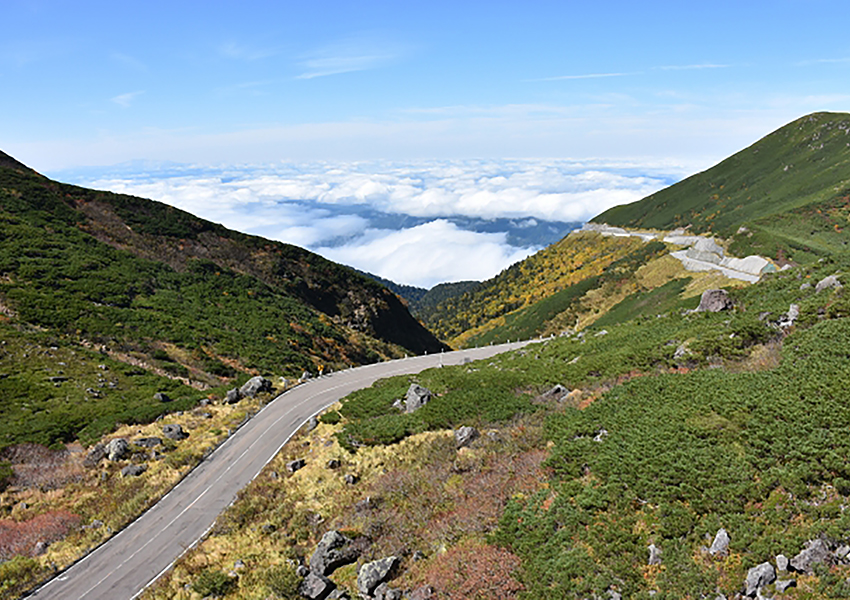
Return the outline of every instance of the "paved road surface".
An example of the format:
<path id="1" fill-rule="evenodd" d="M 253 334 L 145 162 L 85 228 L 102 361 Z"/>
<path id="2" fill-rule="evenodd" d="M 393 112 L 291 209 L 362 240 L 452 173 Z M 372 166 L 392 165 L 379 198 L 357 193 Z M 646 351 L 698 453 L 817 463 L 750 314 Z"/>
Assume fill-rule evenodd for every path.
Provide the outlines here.
<path id="1" fill-rule="evenodd" d="M 209 530 L 215 519 L 233 500 L 239 490 L 252 480 L 308 418 L 355 390 L 368 386 L 378 379 L 394 375 L 415 373 L 442 364 L 460 364 L 465 358 L 482 359 L 519 347 L 526 343 L 514 343 L 435 355 L 416 357 L 366 366 L 334 374 L 299 386 L 279 396 L 234 434 L 158 503 L 120 533 L 76 564 L 60 574 L 31 595 L 39 600 L 114 600 L 134 598 Z"/>

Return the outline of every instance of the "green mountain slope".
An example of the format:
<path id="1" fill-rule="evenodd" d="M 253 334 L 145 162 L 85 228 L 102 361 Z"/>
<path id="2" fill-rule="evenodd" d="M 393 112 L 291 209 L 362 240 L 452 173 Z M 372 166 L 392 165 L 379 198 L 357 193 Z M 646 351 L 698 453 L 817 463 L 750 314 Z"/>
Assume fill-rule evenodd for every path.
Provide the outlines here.
<path id="1" fill-rule="evenodd" d="M 792 122 L 711 168 L 637 202 L 612 208 L 594 218 L 594 222 L 630 227 L 668 229 L 690 226 L 693 232 L 710 232 L 727 238 L 735 236 L 735 243 L 731 249 L 739 254 L 758 253 L 779 259 L 789 258 L 799 262 L 844 249 L 850 239 L 846 233 L 850 188 L 850 113 L 815 113 Z M 747 231 L 738 232 L 743 225 Z"/>
<path id="2" fill-rule="evenodd" d="M 21 335 L 42 331 L 56 339 L 54 346 L 95 350 L 147 372 L 202 389 L 219 386 L 258 373 L 297 376 L 304 370 L 345 367 L 411 352 L 439 351 L 443 346 L 407 310 L 392 292 L 351 270 L 295 247 L 233 232 L 158 202 L 80 188 L 51 181 L 4 154 L 0 157 L 0 318 Z M 21 395 L 5 396 L 0 445 L 29 439 L 27 431 L 56 431 L 33 438 L 46 443 L 73 438 L 85 423 L 62 417 L 57 403 L 86 400 L 88 420 L 102 417 L 147 419 L 163 409 L 140 406 L 129 415 L 113 401 L 123 395 L 106 389 L 96 399 L 78 385 L 50 387 L 41 408 L 33 411 L 30 424 L 18 417 Z M 28 352 L 7 353 L 3 366 L 7 375 L 24 369 Z"/>

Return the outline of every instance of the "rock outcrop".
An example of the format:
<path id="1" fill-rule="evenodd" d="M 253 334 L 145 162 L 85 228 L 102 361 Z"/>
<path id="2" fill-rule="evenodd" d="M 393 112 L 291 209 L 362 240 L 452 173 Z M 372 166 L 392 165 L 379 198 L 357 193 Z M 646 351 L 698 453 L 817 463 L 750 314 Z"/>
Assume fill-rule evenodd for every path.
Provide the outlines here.
<path id="1" fill-rule="evenodd" d="M 239 391 L 243 397 L 254 397 L 258 394 L 264 392 L 271 392 L 273 388 L 273 385 L 271 381 L 260 376 L 254 376 L 239 389 Z"/>
<path id="2" fill-rule="evenodd" d="M 162 427 L 163 434 L 166 438 L 177 441 L 187 438 L 189 434 L 183 430 L 181 425 L 177 424 L 167 424 Z"/>
<path id="3" fill-rule="evenodd" d="M 338 532 L 332 530 L 324 534 L 310 559 L 310 571 L 325 576 L 331 575 L 337 568 L 355 562 L 361 553 L 354 545 L 352 540 Z"/>
<path id="4" fill-rule="evenodd" d="M 412 413 L 420 408 L 430 401 L 432 395 L 431 391 L 415 383 L 412 383 L 409 388 L 405 396 L 404 402 L 405 412 L 408 413 Z"/>
<path id="5" fill-rule="evenodd" d="M 374 594 L 379 585 L 390 579 L 399 562 L 398 557 L 391 556 L 368 563 L 362 565 L 358 573 L 357 582 L 358 590 L 361 596 L 366 599 L 375 598 Z"/>
<path id="6" fill-rule="evenodd" d="M 112 440 L 107 444 L 105 449 L 107 458 L 111 461 L 116 461 L 120 460 L 128 454 L 129 454 L 129 445 L 126 439 L 122 438 L 117 438 Z"/>
<path id="7" fill-rule="evenodd" d="M 746 579 L 744 594 L 749 597 L 755 597 L 761 588 L 772 583 L 776 580 L 776 573 L 774 567 L 770 563 L 766 562 L 749 569 Z"/>
<path id="8" fill-rule="evenodd" d="M 817 283 L 815 290 L 817 294 L 824 290 L 829 289 L 840 289 L 843 287 L 837 277 L 833 275 L 826 277 Z"/>
<path id="9" fill-rule="evenodd" d="M 733 304 L 726 291 L 721 289 L 706 290 L 702 295 L 700 303 L 696 311 L 699 312 L 718 312 L 731 309 Z"/>
<path id="10" fill-rule="evenodd" d="M 724 557 L 728 555 L 728 549 L 730 541 L 730 537 L 725 529 L 721 528 L 717 532 L 709 549 L 709 553 L 713 556 Z"/>

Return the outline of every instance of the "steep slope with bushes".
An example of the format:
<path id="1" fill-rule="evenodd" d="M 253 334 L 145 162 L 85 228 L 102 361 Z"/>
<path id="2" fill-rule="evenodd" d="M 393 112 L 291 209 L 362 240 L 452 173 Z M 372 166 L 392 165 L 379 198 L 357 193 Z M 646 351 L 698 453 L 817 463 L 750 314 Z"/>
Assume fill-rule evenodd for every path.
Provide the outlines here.
<path id="1" fill-rule="evenodd" d="M 850 113 L 816 113 L 801 118 L 783 127 L 713 167 L 637 202 L 612 208 L 594 218 L 594 222 L 620 226 L 666 229 L 689 226 L 694 233 L 710 232 L 725 238 L 736 238 L 731 250 L 742 256 L 753 253 L 800 262 L 846 249 L 850 238 L 846 232 L 850 187 Z"/>

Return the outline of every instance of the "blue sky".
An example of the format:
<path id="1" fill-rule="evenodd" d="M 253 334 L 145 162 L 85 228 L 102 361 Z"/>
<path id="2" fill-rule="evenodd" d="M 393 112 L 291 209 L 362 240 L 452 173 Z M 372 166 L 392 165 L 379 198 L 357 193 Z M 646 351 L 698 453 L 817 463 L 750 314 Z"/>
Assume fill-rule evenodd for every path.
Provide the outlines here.
<path id="1" fill-rule="evenodd" d="M 0 45 L 0 149 L 40 171 L 66 181 L 156 198 L 240 230 L 306 246 L 336 260 L 403 282 L 427 286 L 443 280 L 487 277 L 541 247 L 520 230 L 533 218 L 543 230 L 586 219 L 615 204 L 632 201 L 722 159 L 795 118 L 818 110 L 850 110 L 850 3 L 828 0 L 676 2 L 497 2 L 291 2 L 3 0 Z"/>
<path id="2" fill-rule="evenodd" d="M 665 157 L 700 166 L 720 158 L 807 111 L 850 107 L 850 41 L 846 34 L 850 5 L 836 1 L 706 2 L 373 2 L 246 2 L 4 0 L 0 62 L 0 148 L 43 170 L 144 159 L 215 163 L 301 160 L 514 157 Z"/>

